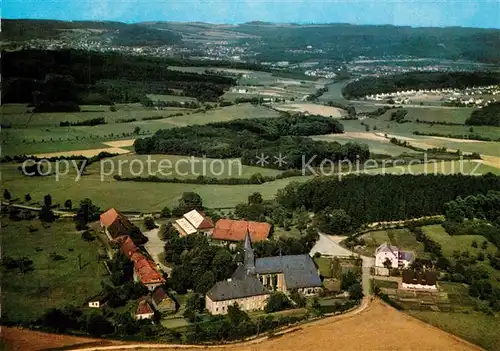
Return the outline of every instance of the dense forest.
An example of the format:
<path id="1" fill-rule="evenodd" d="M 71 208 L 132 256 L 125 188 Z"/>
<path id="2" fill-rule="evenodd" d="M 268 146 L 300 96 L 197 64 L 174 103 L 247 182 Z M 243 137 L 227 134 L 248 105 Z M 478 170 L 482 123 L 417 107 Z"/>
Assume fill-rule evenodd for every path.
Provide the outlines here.
<path id="1" fill-rule="evenodd" d="M 292 183 L 283 189 L 278 191 L 277 198 L 278 203 L 286 208 L 293 209 L 304 208 L 311 211 L 318 212 L 327 208 L 343 209 L 352 217 L 355 225 L 372 222 L 398 220 L 429 215 L 441 214 L 445 213 L 445 203 L 454 200 L 459 196 L 484 193 L 490 190 L 500 190 L 500 177 L 488 174 L 483 176 L 447 175 L 375 175 L 349 176 L 341 180 L 335 177 L 317 177 L 305 183 Z"/>
<path id="2" fill-rule="evenodd" d="M 135 151 L 139 154 L 151 154 L 158 153 L 203 156 L 214 158 L 231 158 L 242 157 L 243 164 L 254 164 L 257 160 L 255 156 L 261 152 L 268 153 L 269 157 L 281 153 L 287 156 L 286 164 L 279 167 L 270 160 L 268 166 L 282 169 L 293 168 L 301 168 L 302 155 L 311 156 L 318 155 L 317 160 L 328 158 L 332 160 L 347 159 L 356 159 L 357 155 L 364 159 L 369 157 L 368 146 L 350 143 L 343 146 L 338 143 L 330 143 L 315 141 L 304 137 L 311 135 L 343 133 L 343 126 L 336 120 L 320 116 L 289 115 L 276 118 L 240 119 L 227 122 L 212 123 L 201 126 L 197 125 L 158 131 L 152 137 L 135 140 Z"/>
<path id="3" fill-rule="evenodd" d="M 475 125 L 496 126 L 500 126 L 500 102 L 496 102 L 489 105 L 480 109 L 473 111 L 470 116 L 465 122 L 466 125 Z"/>
<path id="4" fill-rule="evenodd" d="M 37 50 L 23 50 L 12 52 L 2 52 L 3 78 L 2 100 L 6 103 L 33 103 L 33 95 L 39 92 L 43 92 L 41 99 L 51 102 L 60 101 L 49 98 L 47 95 L 70 94 L 71 98 L 67 102 L 78 102 L 81 97 L 93 93 L 96 100 L 113 100 L 119 102 L 137 102 L 145 98 L 146 93 L 168 94 L 173 89 L 183 90 L 183 95 L 197 98 L 201 101 L 215 101 L 231 86 L 235 84 L 235 79 L 218 75 L 183 72 L 168 69 L 168 64 L 179 61 L 123 55 L 112 53 L 101 53 L 72 50 L 51 51 Z M 55 84 L 46 82 L 54 75 L 61 77 Z"/>
<path id="5" fill-rule="evenodd" d="M 438 72 L 411 72 L 401 74 L 379 77 L 365 77 L 352 82 L 345 86 L 342 90 L 343 95 L 348 99 L 354 98 L 358 98 L 373 94 L 388 93 L 407 90 L 450 88 L 455 88 L 462 89 L 467 87 L 480 86 L 485 86 L 500 83 L 500 74 L 489 72 L 452 72 L 448 73 Z"/>

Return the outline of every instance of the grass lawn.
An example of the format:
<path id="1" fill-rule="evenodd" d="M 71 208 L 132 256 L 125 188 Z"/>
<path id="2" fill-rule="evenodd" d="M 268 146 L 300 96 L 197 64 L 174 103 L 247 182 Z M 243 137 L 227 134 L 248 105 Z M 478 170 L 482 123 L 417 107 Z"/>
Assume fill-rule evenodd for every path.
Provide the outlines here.
<path id="1" fill-rule="evenodd" d="M 161 178 L 196 178 L 200 175 L 212 178 L 249 178 L 254 174 L 259 173 L 264 176 L 275 176 L 281 173 L 281 171 L 267 168 L 243 165 L 239 159 L 225 159 L 223 160 L 175 155 L 122 155 L 105 160 L 102 168 L 106 173 L 114 169 L 114 174 L 119 174 L 124 177 L 156 175 Z M 99 172 L 99 165 L 96 164 L 89 167 L 90 172 Z M 147 161 L 151 164 L 151 172 L 148 170 Z M 138 162 L 144 166 L 142 173 Z"/>
<path id="2" fill-rule="evenodd" d="M 318 267 L 321 275 L 326 278 L 332 278 L 331 261 L 329 258 L 323 257 L 316 257 L 315 256 L 314 261 Z"/>
<path id="3" fill-rule="evenodd" d="M 448 301 L 453 305 L 458 307 L 473 308 L 476 304 L 476 300 L 468 294 L 468 285 L 460 283 L 447 282 L 443 281 L 439 283 L 439 287 L 446 293 Z"/>
<path id="4" fill-rule="evenodd" d="M 99 246 L 98 241 L 85 242 L 75 230 L 74 222 L 67 220 L 62 220 L 51 223 L 49 228 L 44 228 L 39 221 L 25 221 L 13 222 L 2 216 L 2 255 L 17 258 L 26 257 L 34 261 L 34 270 L 23 274 L 19 273 L 15 270 L 4 271 L 2 279 L 2 315 L 13 320 L 26 322 L 41 316 L 48 308 L 69 305 L 82 306 L 87 299 L 101 292 L 101 281 L 107 272 L 103 264 L 98 262 L 97 255 Z M 49 255 L 54 252 L 62 256 L 62 260 L 54 261 Z M 31 224 L 39 229 L 31 234 L 27 228 Z M 79 268 L 78 258 L 81 254 L 82 269 Z"/>
<path id="5" fill-rule="evenodd" d="M 468 251 L 471 256 L 476 256 L 479 252 L 483 252 L 486 256 L 489 252 L 493 254 L 498 250 L 493 243 L 488 242 L 488 248 L 485 250 L 481 249 L 482 242 L 486 240 L 483 236 L 477 235 L 462 235 L 450 236 L 441 225 L 430 225 L 422 227 L 423 231 L 427 236 L 441 245 L 444 256 L 450 259 L 453 259 L 453 252 L 457 250 L 461 252 Z M 474 248 L 471 246 L 473 241 L 477 242 L 479 248 Z"/>
<path id="6" fill-rule="evenodd" d="M 294 226 L 292 227 L 290 227 L 290 229 L 288 231 L 283 228 L 279 227 L 275 227 L 272 235 L 274 238 L 285 237 L 289 237 L 300 238 L 301 234 L 299 230 Z"/>
<path id="7" fill-rule="evenodd" d="M 500 350 L 500 342 L 499 323 L 498 317 L 488 316 L 477 312 L 473 312 L 466 314 L 462 313 L 442 312 L 420 311 L 408 311 L 411 315 L 425 322 L 479 345 L 487 350 Z"/>
<path id="8" fill-rule="evenodd" d="M 189 101 L 189 102 L 193 101 L 196 102 L 197 100 L 196 98 L 183 96 L 169 95 L 148 94 L 146 96 L 154 102 L 161 101 L 169 101 L 167 102 L 173 101 L 184 102 Z"/>
<path id="9" fill-rule="evenodd" d="M 393 289 L 397 289 L 398 287 L 398 283 L 399 282 L 386 280 L 374 279 L 374 285 L 378 286 L 380 288 Z"/>
<path id="10" fill-rule="evenodd" d="M 348 142 L 356 142 L 361 144 L 365 144 L 368 146 L 371 153 L 379 154 L 383 154 L 395 156 L 401 155 L 403 153 L 410 151 L 409 149 L 391 143 L 387 140 L 370 140 L 366 138 L 357 138 L 347 134 L 331 134 L 329 135 L 320 135 L 311 137 L 315 140 L 330 142 L 337 142 L 341 144 L 345 144 Z M 342 124 L 346 121 L 341 121 Z"/>
<path id="11" fill-rule="evenodd" d="M 233 207 L 240 203 L 247 202 L 248 196 L 255 192 L 260 192 L 264 199 L 272 199 L 276 194 L 277 190 L 283 188 L 292 181 L 305 181 L 312 178 L 308 176 L 300 176 L 278 180 L 258 185 L 212 185 L 142 182 L 126 182 L 114 180 L 111 175 L 101 177 L 98 163 L 90 166 L 87 173 L 76 182 L 74 171 L 56 181 L 55 176 L 37 177 L 28 177 L 21 175 L 17 169 L 18 164 L 1 164 L 3 186 L 11 192 L 13 196 L 23 198 L 26 193 L 30 194 L 34 202 L 41 202 L 46 194 L 51 193 L 54 203 L 63 204 L 66 199 L 71 199 L 75 205 L 88 196 L 102 209 L 116 207 L 123 211 L 138 211 L 142 212 L 159 211 L 166 206 L 172 208 L 176 206 L 183 192 L 194 191 L 202 197 L 204 206 L 209 208 L 226 207 Z"/>

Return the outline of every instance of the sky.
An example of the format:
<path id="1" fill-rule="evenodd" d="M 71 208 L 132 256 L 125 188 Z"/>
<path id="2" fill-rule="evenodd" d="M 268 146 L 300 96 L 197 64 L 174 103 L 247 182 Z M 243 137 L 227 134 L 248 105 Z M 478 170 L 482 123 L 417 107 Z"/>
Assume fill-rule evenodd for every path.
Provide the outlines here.
<path id="1" fill-rule="evenodd" d="M 454 26 L 488 28 L 500 28 L 500 0 L 345 0 L 341 1 L 335 0 L 2 0 L 2 18 L 22 18 L 72 20 L 110 20 L 130 23 L 149 21 L 173 21 L 188 22 L 199 21 L 213 23 L 240 23 L 257 20 L 269 22 L 379 24 L 386 24 L 412 26 L 416 27 L 429 26 L 437 27 Z"/>

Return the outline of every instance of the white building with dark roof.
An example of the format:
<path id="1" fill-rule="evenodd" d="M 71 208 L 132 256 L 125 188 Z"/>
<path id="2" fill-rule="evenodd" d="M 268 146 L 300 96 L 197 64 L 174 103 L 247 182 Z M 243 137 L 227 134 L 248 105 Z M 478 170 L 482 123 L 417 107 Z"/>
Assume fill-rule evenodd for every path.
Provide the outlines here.
<path id="1" fill-rule="evenodd" d="M 390 245 L 387 243 L 383 243 L 376 249 L 375 254 L 375 267 L 386 267 L 385 263 L 388 259 L 391 263 L 391 268 L 407 268 L 415 259 L 414 253 L 410 251 L 399 250 L 398 246 Z"/>

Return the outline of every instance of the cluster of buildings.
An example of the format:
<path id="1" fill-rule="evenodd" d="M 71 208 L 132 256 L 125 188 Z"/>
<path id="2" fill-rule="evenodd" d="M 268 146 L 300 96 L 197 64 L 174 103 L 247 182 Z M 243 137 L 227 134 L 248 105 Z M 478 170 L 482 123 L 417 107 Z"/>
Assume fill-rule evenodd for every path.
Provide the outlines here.
<path id="1" fill-rule="evenodd" d="M 156 311 L 162 314 L 174 313 L 176 310 L 176 303 L 165 291 L 163 287 L 165 280 L 155 264 L 141 252 L 129 235 L 124 235 L 124 233 L 130 233 L 139 229 L 132 224 L 126 217 L 113 208 L 112 208 L 100 215 L 100 223 L 102 231 L 106 234 L 109 240 L 117 245 L 123 253 L 133 264 L 133 280 L 143 285 L 149 290 L 149 294 L 139 299 L 135 313 L 136 319 L 151 319 L 154 315 Z M 92 308 L 101 308 L 106 302 L 108 297 L 101 295 L 88 302 L 88 306 Z"/>
<path id="2" fill-rule="evenodd" d="M 322 282 L 317 269 L 310 255 L 282 255 L 271 257 L 255 258 L 253 249 L 251 245 L 251 234 L 249 230 L 245 234 L 244 251 L 244 263 L 238 265 L 231 278 L 216 283 L 207 293 L 205 297 L 205 307 L 212 314 L 226 314 L 229 306 L 237 303 L 242 310 L 247 311 L 261 310 L 265 308 L 268 299 L 273 292 L 278 291 L 288 294 L 295 289 L 300 293 L 307 296 L 318 294 L 322 291 Z"/>
<path id="3" fill-rule="evenodd" d="M 436 97 L 449 103 L 458 106 L 483 107 L 496 101 L 494 97 L 489 99 L 485 97 L 500 94 L 500 86 L 496 85 L 490 85 L 492 86 L 478 87 L 474 87 L 463 89 L 442 88 L 440 89 L 413 89 L 388 93 L 373 94 L 365 96 L 363 100 L 374 101 L 384 101 L 389 99 L 393 99 L 395 104 L 407 104 L 411 103 L 411 99 L 420 99 L 426 97 Z M 479 97 L 476 98 L 472 97 L 475 95 Z"/>
<path id="4" fill-rule="evenodd" d="M 322 69 L 316 69 L 312 70 L 307 70 L 303 73 L 306 75 L 316 77 L 321 77 L 329 79 L 334 78 L 338 75 L 337 74 L 331 71 Z"/>
<path id="5" fill-rule="evenodd" d="M 181 236 L 197 234 L 206 235 L 214 245 L 227 245 L 234 249 L 239 242 L 244 242 L 244 263 L 239 264 L 231 278 L 216 283 L 205 295 L 205 307 L 212 314 L 226 314 L 229 306 L 237 303 L 243 311 L 263 310 L 272 292 L 278 291 L 288 294 L 294 289 L 305 296 L 315 295 L 322 291 L 323 287 L 317 267 L 309 255 L 282 255 L 271 257 L 255 258 L 252 243 L 266 240 L 272 232 L 272 226 L 268 223 L 242 220 L 220 219 L 215 223 L 201 211 L 193 210 L 186 213 L 172 224 Z M 136 228 L 127 218 L 113 208 L 100 215 L 100 225 L 109 240 L 117 245 L 126 257 L 134 264 L 133 275 L 134 281 L 143 285 L 149 290 L 149 294 L 139 299 L 135 313 L 136 319 L 151 319 L 156 311 L 162 314 L 175 313 L 177 304 L 166 292 L 163 287 L 165 280 L 154 263 L 138 247 L 131 236 L 125 234 Z M 106 297 L 100 297 L 89 302 L 89 307 L 99 308 L 105 303 Z"/>
<path id="6" fill-rule="evenodd" d="M 384 242 L 375 251 L 375 275 L 389 276 L 392 269 L 397 269 L 401 270 L 402 274 L 401 288 L 408 290 L 433 291 L 437 291 L 437 281 L 438 275 L 435 271 L 427 270 L 416 270 L 411 267 L 411 265 L 415 260 L 414 252 L 401 250 L 397 247 Z"/>

